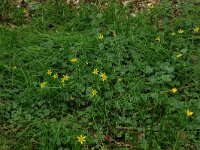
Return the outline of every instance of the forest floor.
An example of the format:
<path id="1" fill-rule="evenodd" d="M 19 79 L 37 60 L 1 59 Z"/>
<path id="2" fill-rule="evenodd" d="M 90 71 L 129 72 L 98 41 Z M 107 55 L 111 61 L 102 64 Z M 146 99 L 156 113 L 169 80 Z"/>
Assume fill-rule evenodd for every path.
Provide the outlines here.
<path id="1" fill-rule="evenodd" d="M 6 1 L 0 9 L 1 13 L 0 34 L 0 47 L 1 51 L 0 62 L 0 150 L 24 149 L 93 150 L 131 150 L 135 149 L 140 150 L 198 150 L 200 146 L 200 71 L 200 8 L 196 2 L 187 0 L 183 1 L 132 1 L 128 3 L 109 1 L 96 1 L 92 3 L 66 4 L 66 2 L 49 0 L 44 2 L 32 1 L 21 2 L 17 1 L 13 5 Z"/>

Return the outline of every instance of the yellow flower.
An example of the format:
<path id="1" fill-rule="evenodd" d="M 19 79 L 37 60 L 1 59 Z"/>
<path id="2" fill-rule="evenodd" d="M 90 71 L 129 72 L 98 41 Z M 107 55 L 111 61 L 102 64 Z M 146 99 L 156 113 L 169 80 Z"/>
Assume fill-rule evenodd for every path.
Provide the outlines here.
<path id="1" fill-rule="evenodd" d="M 25 9 L 24 8 L 23 13 L 27 13 L 29 12 Z"/>
<path id="2" fill-rule="evenodd" d="M 149 8 L 152 9 L 156 7 L 154 5 L 150 5 Z"/>
<path id="3" fill-rule="evenodd" d="M 52 73 L 51 69 L 50 68 L 47 72 L 48 75 L 51 75 Z"/>
<path id="4" fill-rule="evenodd" d="M 77 58 L 73 58 L 69 60 L 73 63 L 76 63 L 77 62 Z"/>
<path id="5" fill-rule="evenodd" d="M 61 80 L 61 83 L 64 83 L 65 81 L 63 77 Z"/>
<path id="6" fill-rule="evenodd" d="M 103 40 L 104 37 L 103 34 L 100 34 L 98 37 L 99 40 Z"/>
<path id="7" fill-rule="evenodd" d="M 58 74 L 57 73 L 52 76 L 55 80 L 56 79 L 58 78 Z"/>
<path id="8" fill-rule="evenodd" d="M 189 110 L 187 110 L 187 116 L 190 117 L 193 115 L 193 112 Z"/>
<path id="9" fill-rule="evenodd" d="M 65 81 L 69 80 L 69 76 L 67 74 L 62 76 L 64 77 L 62 79 Z"/>
<path id="10" fill-rule="evenodd" d="M 107 77 L 105 73 L 101 73 L 101 75 L 100 76 L 103 81 L 107 80 Z"/>
<path id="11" fill-rule="evenodd" d="M 183 56 L 183 54 L 179 53 L 176 55 L 176 58 L 179 58 Z"/>
<path id="12" fill-rule="evenodd" d="M 155 40 L 159 42 L 160 42 L 160 36 L 158 36 Z"/>
<path id="13" fill-rule="evenodd" d="M 181 34 L 185 32 L 184 31 L 183 29 L 179 29 L 178 32 L 179 33 Z"/>
<path id="14" fill-rule="evenodd" d="M 118 81 L 121 82 L 122 80 L 122 78 L 118 78 Z"/>
<path id="15" fill-rule="evenodd" d="M 61 80 L 62 87 L 63 86 L 65 85 L 65 81 L 63 77 Z"/>
<path id="16" fill-rule="evenodd" d="M 172 36 L 176 36 L 174 35 L 177 33 L 173 32 L 171 34 Z"/>
<path id="17" fill-rule="evenodd" d="M 42 89 L 46 87 L 47 83 L 48 82 L 44 82 L 40 83 L 40 88 L 42 88 Z"/>
<path id="18" fill-rule="evenodd" d="M 92 73 L 95 75 L 97 75 L 99 71 L 97 70 L 99 69 L 94 69 Z"/>
<path id="19" fill-rule="evenodd" d="M 196 27 L 192 30 L 195 32 L 199 32 L 200 28 L 198 27 Z"/>
<path id="20" fill-rule="evenodd" d="M 84 144 L 82 143 L 86 141 L 85 138 L 87 137 L 80 135 L 81 136 L 77 137 L 78 138 L 78 142 L 80 142 L 80 144 Z"/>
<path id="21" fill-rule="evenodd" d="M 177 88 L 175 87 L 174 86 L 171 90 L 172 93 L 176 93 L 177 92 Z"/>
<path id="22" fill-rule="evenodd" d="M 92 95 L 95 96 L 98 92 L 94 89 L 92 89 Z"/>

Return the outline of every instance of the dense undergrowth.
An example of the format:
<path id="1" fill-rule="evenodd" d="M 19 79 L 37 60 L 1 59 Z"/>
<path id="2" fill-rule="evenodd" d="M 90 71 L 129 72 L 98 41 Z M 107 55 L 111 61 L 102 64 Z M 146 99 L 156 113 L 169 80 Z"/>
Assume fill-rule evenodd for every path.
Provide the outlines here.
<path id="1" fill-rule="evenodd" d="M 200 146 L 200 137 L 199 133 L 200 127 L 200 49 L 200 7 L 190 1 L 173 3 L 165 1 L 153 6 L 140 10 L 134 18 L 129 8 L 114 2 L 110 2 L 106 5 L 84 3 L 77 7 L 70 7 L 62 2 L 47 1 L 43 4 L 36 2 L 30 7 L 26 8 L 6 5 L 0 11 L 4 12 L 9 9 L 9 17 L 1 22 L 0 31 L 0 46 L 1 50 L 0 61 L 0 131 L 0 149 L 57 149 L 61 150 L 74 149 L 142 149 L 155 150 L 153 149 L 180 150 L 185 149 L 198 150 Z"/>

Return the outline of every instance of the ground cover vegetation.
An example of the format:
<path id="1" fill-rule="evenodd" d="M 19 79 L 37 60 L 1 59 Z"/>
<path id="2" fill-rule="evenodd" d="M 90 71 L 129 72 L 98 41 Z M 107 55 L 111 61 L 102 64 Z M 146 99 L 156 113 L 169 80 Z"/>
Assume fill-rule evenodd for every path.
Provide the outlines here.
<path id="1" fill-rule="evenodd" d="M 3 0 L 0 10 L 1 14 L 0 37 L 0 47 L 1 51 L 0 60 L 0 150 L 15 149 L 37 149 L 82 150 L 86 149 L 119 150 L 137 149 L 152 150 L 181 150 L 185 149 L 198 150 L 200 146 L 200 94 L 200 9 L 198 1 L 172 1 L 164 0 L 133 12 L 134 7 L 131 3 L 123 4 L 113 1 L 99 1 L 79 3 L 79 5 L 68 5 L 62 1 L 26 1 L 17 5 L 7 0 Z"/>

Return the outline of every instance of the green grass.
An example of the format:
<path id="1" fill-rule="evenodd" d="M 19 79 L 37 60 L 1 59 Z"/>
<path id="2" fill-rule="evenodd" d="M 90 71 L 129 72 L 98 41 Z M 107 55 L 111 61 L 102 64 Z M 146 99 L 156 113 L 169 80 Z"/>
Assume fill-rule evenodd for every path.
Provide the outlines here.
<path id="1" fill-rule="evenodd" d="M 72 149 L 76 150 L 83 149 L 117 149 L 121 150 L 136 149 L 150 150 L 154 149 L 175 150 L 185 149 L 198 150 L 200 146 L 199 126 L 200 122 L 200 58 L 200 31 L 194 32 L 195 27 L 200 27 L 200 8 L 189 1 L 184 3 L 178 2 L 176 6 L 164 1 L 150 10 L 145 8 L 138 13 L 136 17 L 132 17 L 130 8 L 113 2 L 102 8 L 99 4 L 81 4 L 79 8 L 68 7 L 65 3 L 48 1 L 44 4 L 36 3 L 26 11 L 32 14 L 32 19 L 24 18 L 24 9 L 12 7 L 9 17 L 9 22 L 2 22 L 0 29 L 0 46 L 1 50 L 0 63 L 0 149 L 56 149 L 63 150 Z M 87 137 L 81 145 L 76 138 L 81 135 Z M 67 74 L 70 79 L 61 83 L 62 77 Z M 106 74 L 108 80 L 102 81 L 101 72 Z M 99 75 L 92 74 L 94 69 L 98 69 Z M 193 116 L 187 116 L 187 110 L 193 112 Z M 70 62 L 72 58 L 77 58 L 77 63 Z M 178 89 L 175 94 L 171 91 L 174 87 Z M 41 88 L 41 83 L 46 83 L 45 88 Z M 46 74 L 48 70 L 53 71 L 51 75 Z M 97 94 L 93 95 L 91 90 L 96 90 Z M 178 33 L 179 28 L 185 31 L 182 33 Z M 57 79 L 52 78 L 54 74 L 58 75 Z M 99 35 L 103 35 L 103 39 L 99 40 Z"/>

